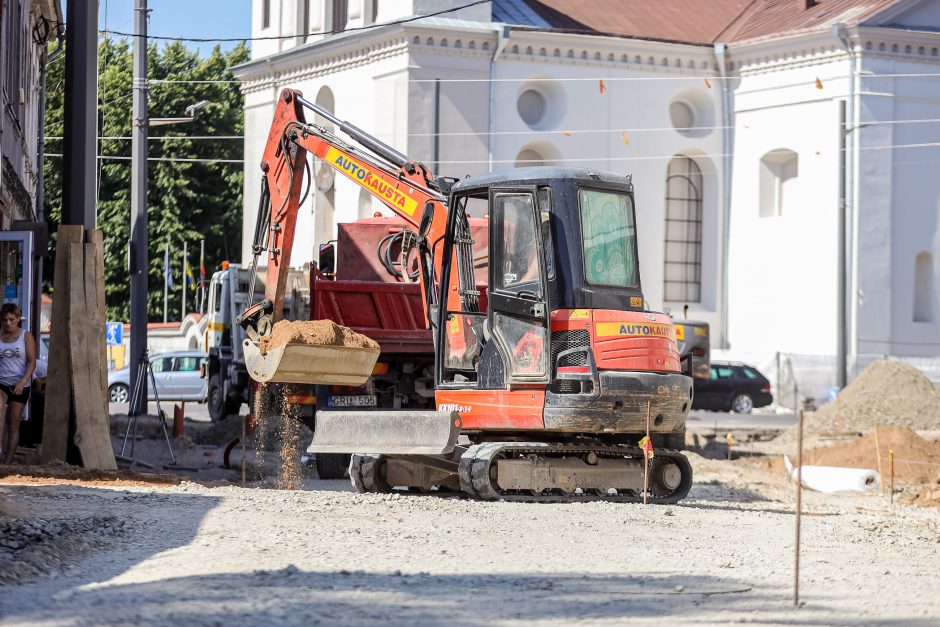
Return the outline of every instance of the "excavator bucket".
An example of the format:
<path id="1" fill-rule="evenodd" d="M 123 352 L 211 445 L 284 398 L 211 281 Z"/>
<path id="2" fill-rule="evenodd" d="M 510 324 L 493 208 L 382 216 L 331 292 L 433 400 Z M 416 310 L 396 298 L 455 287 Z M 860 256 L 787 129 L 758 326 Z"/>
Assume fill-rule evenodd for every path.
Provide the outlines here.
<path id="1" fill-rule="evenodd" d="M 430 455 L 447 454 L 454 450 L 461 427 L 461 421 L 457 412 L 417 411 L 318 411 L 316 416 L 313 440 L 307 450 L 313 453 L 425 454 Z"/>
<path id="2" fill-rule="evenodd" d="M 257 343 L 246 338 L 243 348 L 247 370 L 251 378 L 262 383 L 270 382 L 359 386 L 364 384 L 371 376 L 380 352 L 380 348 L 371 348 L 291 343 L 271 349 L 266 353 L 262 353 Z"/>

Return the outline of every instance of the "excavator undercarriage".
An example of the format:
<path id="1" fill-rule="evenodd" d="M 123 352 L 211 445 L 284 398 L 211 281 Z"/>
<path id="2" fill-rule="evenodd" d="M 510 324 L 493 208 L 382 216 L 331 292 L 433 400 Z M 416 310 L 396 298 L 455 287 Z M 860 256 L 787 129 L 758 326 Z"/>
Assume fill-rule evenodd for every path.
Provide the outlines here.
<path id="1" fill-rule="evenodd" d="M 349 470 L 352 483 L 361 492 L 389 493 L 398 489 L 446 494 L 461 493 L 476 499 L 534 502 L 574 502 L 598 500 L 621 502 L 642 502 L 644 489 L 644 453 L 638 446 L 610 445 L 595 441 L 586 440 L 575 444 L 536 442 L 487 442 L 456 447 L 449 457 L 353 454 Z M 675 503 L 686 496 L 692 484 L 692 470 L 687 458 L 678 451 L 660 449 L 655 452 L 648 474 L 648 502 L 664 504 Z"/>

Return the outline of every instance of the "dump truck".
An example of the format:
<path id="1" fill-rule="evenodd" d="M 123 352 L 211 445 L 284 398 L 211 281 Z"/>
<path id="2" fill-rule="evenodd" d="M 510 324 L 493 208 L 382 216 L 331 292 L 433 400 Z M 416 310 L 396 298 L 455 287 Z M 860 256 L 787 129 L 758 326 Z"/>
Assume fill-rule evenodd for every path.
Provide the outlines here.
<path id="1" fill-rule="evenodd" d="M 667 315 L 645 309 L 640 274 L 633 187 L 630 177 L 587 169 L 556 167 L 520 168 L 457 180 L 434 176 L 429 169 L 305 98 L 298 90 L 282 90 L 261 163 L 262 195 L 253 242 L 254 268 L 261 254 L 267 258 L 265 297 L 247 307 L 237 320 L 245 331 L 244 352 L 249 376 L 263 382 L 329 381 L 329 376 L 358 374 L 365 384 L 373 369 L 355 358 L 325 357 L 320 347 L 292 342 L 268 352 L 261 347 L 282 315 L 286 278 L 305 179 L 309 182 L 308 151 L 373 195 L 413 228 L 423 319 L 432 339 L 435 409 L 374 411 L 349 408 L 318 411 L 311 453 L 351 453 L 350 481 L 362 492 L 387 492 L 395 489 L 456 491 L 482 500 L 586 500 L 676 502 L 689 493 L 693 471 L 685 455 L 671 448 L 649 449 L 647 435 L 667 439 L 683 433 L 692 398 L 691 360 L 680 360 L 673 321 Z M 474 259 L 484 247 L 488 257 L 485 286 L 478 283 Z M 473 237 L 470 217 L 486 219 L 486 242 Z M 305 118 L 308 111 L 331 122 L 348 140 Z"/>
<path id="2" fill-rule="evenodd" d="M 209 283 L 207 307 L 207 323 L 202 345 L 208 356 L 202 374 L 207 380 L 207 404 L 211 419 L 215 421 L 221 420 L 230 415 L 237 415 L 242 404 L 250 402 L 250 379 L 247 372 L 243 350 L 245 335 L 244 329 L 235 323 L 236 318 L 252 300 L 248 290 L 254 290 L 255 298 L 264 297 L 264 270 L 252 280 L 252 271 L 239 265 L 226 263 L 223 269 L 213 273 Z M 307 319 L 309 310 L 309 294 L 307 284 L 308 271 L 300 269 L 291 269 L 288 284 L 290 288 L 284 302 L 284 309 L 281 315 L 287 319 Z"/>

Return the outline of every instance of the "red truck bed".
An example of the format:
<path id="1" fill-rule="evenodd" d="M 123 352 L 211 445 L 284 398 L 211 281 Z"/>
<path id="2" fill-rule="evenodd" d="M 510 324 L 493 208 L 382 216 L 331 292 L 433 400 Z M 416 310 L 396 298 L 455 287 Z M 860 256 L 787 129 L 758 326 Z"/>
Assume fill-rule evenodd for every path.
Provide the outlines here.
<path id="1" fill-rule="evenodd" d="M 379 342 L 383 353 L 433 353 L 431 330 L 425 329 L 423 309 L 419 284 L 387 283 L 372 281 L 342 281 L 318 280 L 314 278 L 311 284 L 311 319 L 331 319 L 338 324 L 349 327 Z"/>

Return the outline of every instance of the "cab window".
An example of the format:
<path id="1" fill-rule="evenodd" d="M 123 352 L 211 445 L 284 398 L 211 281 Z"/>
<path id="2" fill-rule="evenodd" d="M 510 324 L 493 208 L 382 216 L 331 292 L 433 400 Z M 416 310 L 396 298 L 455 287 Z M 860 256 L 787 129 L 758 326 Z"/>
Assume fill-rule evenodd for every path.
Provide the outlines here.
<path id="1" fill-rule="evenodd" d="M 498 241 L 502 247 L 499 251 L 495 275 L 497 289 L 517 292 L 523 289 L 535 293 L 537 297 L 541 297 L 541 265 L 537 256 L 538 246 L 536 216 L 533 204 L 534 200 L 532 194 L 496 194 L 494 213 Z"/>
<path id="2" fill-rule="evenodd" d="M 579 196 L 583 244 L 585 278 L 588 284 L 615 287 L 636 287 L 638 283 L 635 240 L 636 236 L 632 200 L 624 193 L 586 189 L 580 189 Z"/>
<path id="3" fill-rule="evenodd" d="M 538 203 L 540 215 L 541 227 L 541 231 L 546 267 L 547 278 L 550 280 L 555 279 L 554 255 L 550 226 L 551 222 L 550 218 L 551 212 L 551 187 L 538 187 Z"/>

